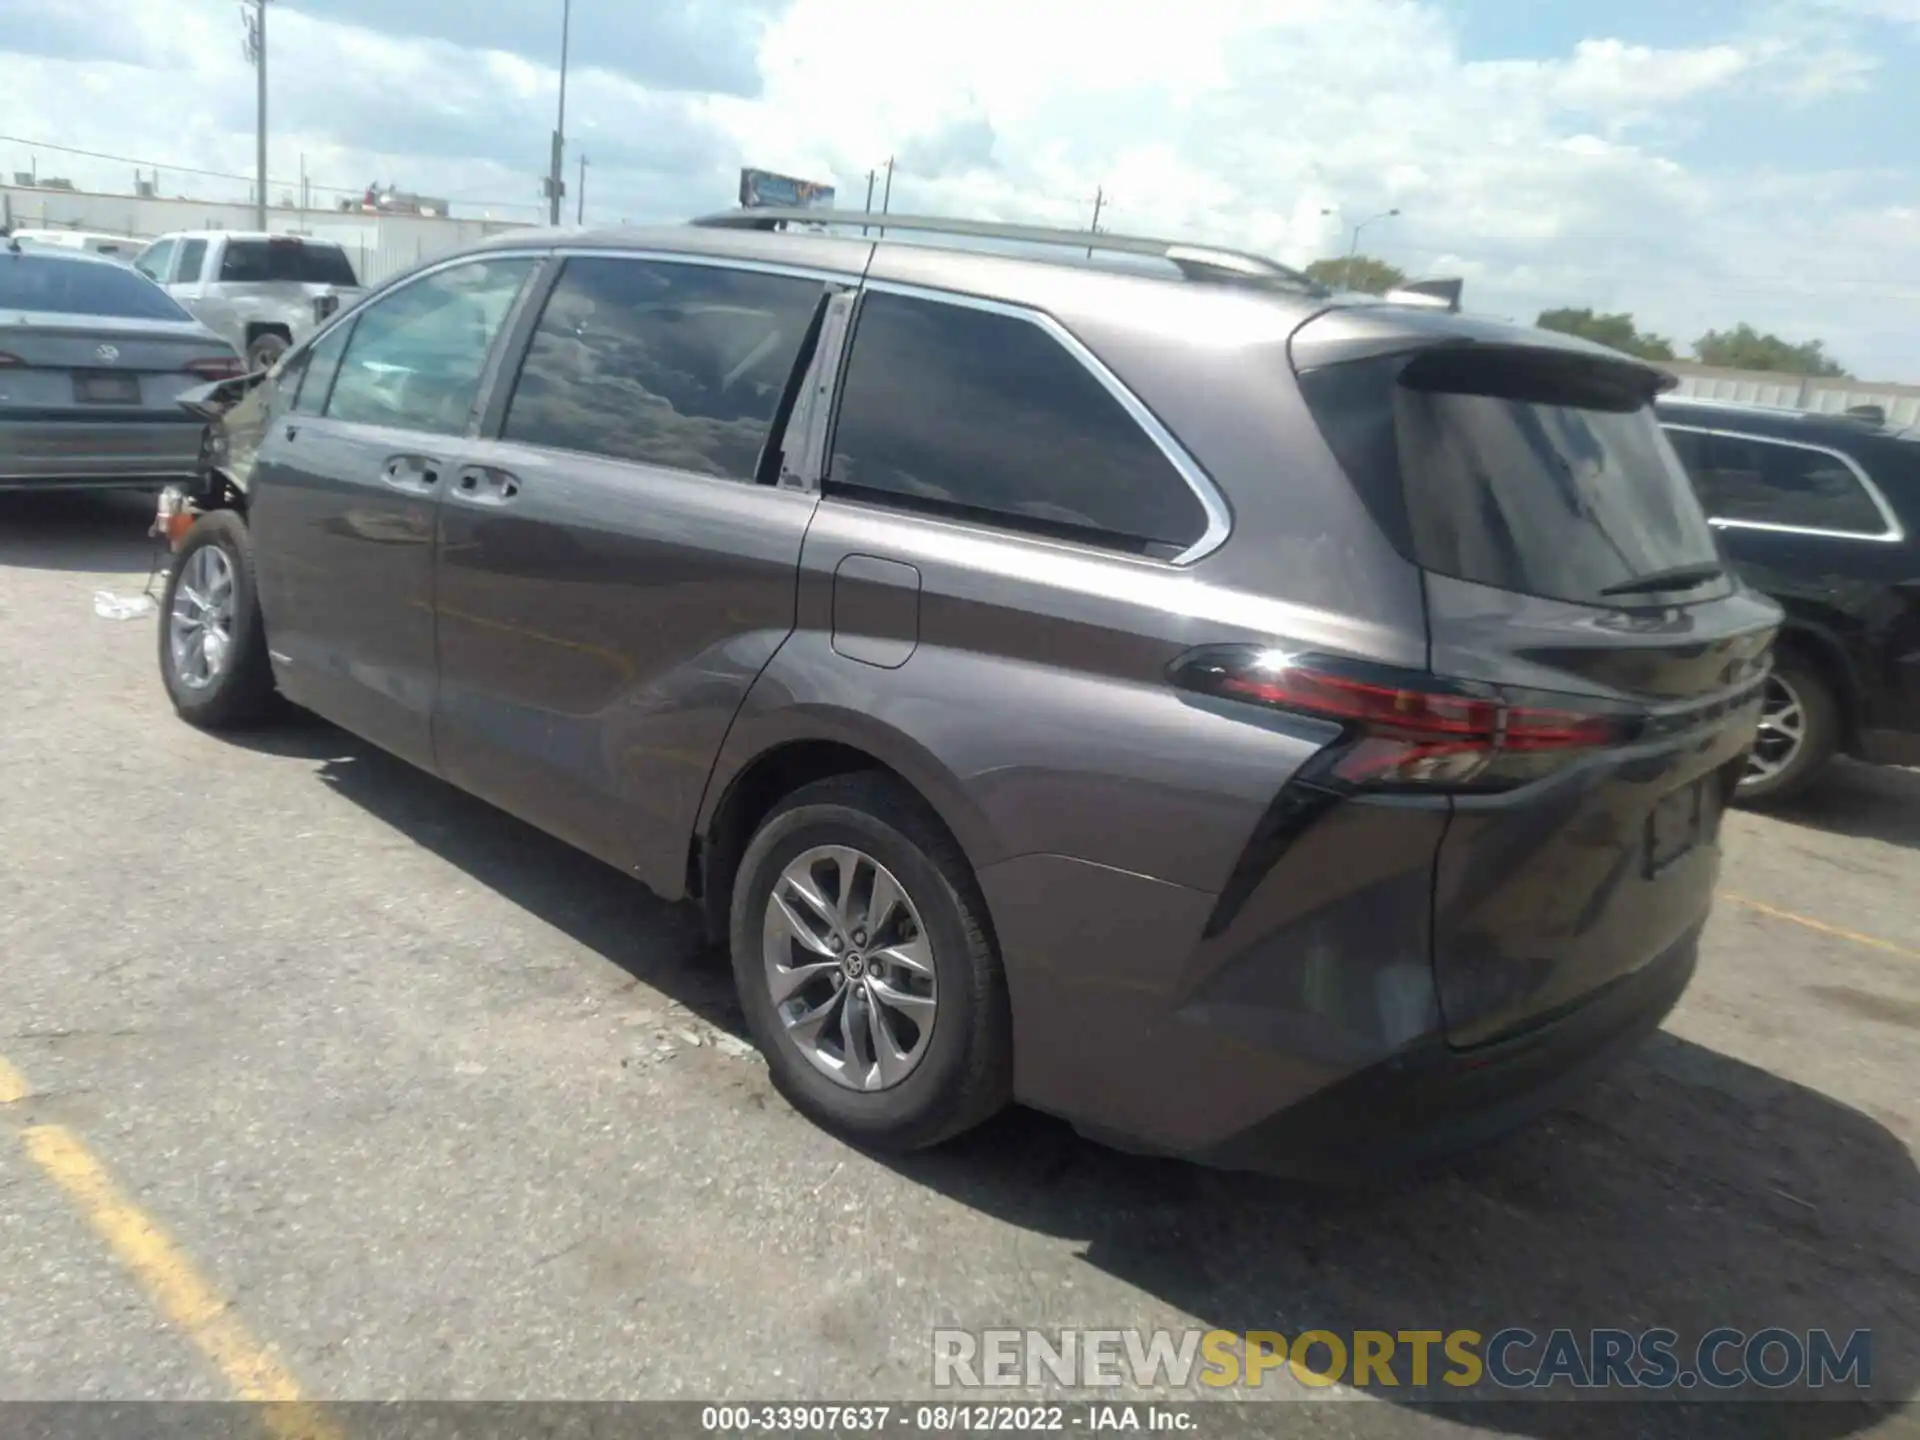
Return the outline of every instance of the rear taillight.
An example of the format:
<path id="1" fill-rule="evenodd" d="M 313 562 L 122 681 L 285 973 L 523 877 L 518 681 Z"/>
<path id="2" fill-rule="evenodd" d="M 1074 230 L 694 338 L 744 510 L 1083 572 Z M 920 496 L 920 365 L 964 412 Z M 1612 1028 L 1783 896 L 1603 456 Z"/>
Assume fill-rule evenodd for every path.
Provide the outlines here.
<path id="1" fill-rule="evenodd" d="M 1547 697 L 1486 684 L 1450 681 L 1418 672 L 1250 646 L 1218 646 L 1191 652 L 1173 665 L 1169 675 L 1182 689 L 1240 700 L 1340 723 L 1346 731 L 1316 770 L 1320 779 L 1358 788 L 1500 790 L 1531 782 L 1588 752 L 1629 741 L 1637 725 L 1631 713 L 1584 706 L 1576 697 Z"/>
<path id="2" fill-rule="evenodd" d="M 0 352 L 0 369 L 19 367 L 23 367 L 24 363 L 19 357 L 5 352 Z"/>
<path id="3" fill-rule="evenodd" d="M 183 367 L 187 372 L 208 380 L 220 380 L 237 377 L 245 373 L 244 363 L 236 356 L 211 356 L 188 361 Z"/>

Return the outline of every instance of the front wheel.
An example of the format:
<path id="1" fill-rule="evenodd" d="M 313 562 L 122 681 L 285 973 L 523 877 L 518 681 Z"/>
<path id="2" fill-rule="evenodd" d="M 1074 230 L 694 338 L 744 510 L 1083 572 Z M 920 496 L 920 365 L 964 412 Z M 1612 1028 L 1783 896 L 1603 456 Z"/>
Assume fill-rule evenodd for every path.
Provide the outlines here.
<path id="1" fill-rule="evenodd" d="M 959 849 L 916 794 L 888 776 L 856 773 L 805 786 L 777 805 L 750 842 L 737 872 L 730 924 L 733 967 L 743 1011 L 778 1089 L 798 1110 L 831 1131 L 875 1149 L 901 1151 L 932 1145 L 983 1120 L 1007 1103 L 1011 1082 L 1011 1029 L 1004 979 L 976 882 Z"/>
<path id="2" fill-rule="evenodd" d="M 1766 683 L 1758 732 L 1737 792 L 1738 800 L 1755 804 L 1783 803 L 1801 795 L 1819 778 L 1839 746 L 1839 705 L 1823 675 L 1796 656 L 1781 655 Z"/>
<path id="3" fill-rule="evenodd" d="M 258 601 L 250 533 L 238 514 L 223 510 L 203 514 L 185 535 L 167 578 L 160 615 L 159 658 L 162 677 L 177 713 L 191 724 L 209 729 L 237 728 L 268 718 L 277 699 Z"/>

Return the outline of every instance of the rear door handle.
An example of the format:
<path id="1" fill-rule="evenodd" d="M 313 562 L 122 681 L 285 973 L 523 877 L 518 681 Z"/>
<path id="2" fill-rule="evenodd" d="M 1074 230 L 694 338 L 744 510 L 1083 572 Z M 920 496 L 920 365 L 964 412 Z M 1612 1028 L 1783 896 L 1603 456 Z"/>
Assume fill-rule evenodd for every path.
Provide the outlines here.
<path id="1" fill-rule="evenodd" d="M 489 467 L 476 466 L 465 469 L 458 475 L 457 492 L 461 497 L 480 504 L 501 504 L 512 500 L 520 493 L 520 479 L 509 472 Z"/>
<path id="2" fill-rule="evenodd" d="M 389 485 L 399 489 L 422 493 L 431 491 L 438 479 L 439 462 L 431 457 L 416 455 L 399 455 L 388 458 L 383 468 L 381 477 Z"/>

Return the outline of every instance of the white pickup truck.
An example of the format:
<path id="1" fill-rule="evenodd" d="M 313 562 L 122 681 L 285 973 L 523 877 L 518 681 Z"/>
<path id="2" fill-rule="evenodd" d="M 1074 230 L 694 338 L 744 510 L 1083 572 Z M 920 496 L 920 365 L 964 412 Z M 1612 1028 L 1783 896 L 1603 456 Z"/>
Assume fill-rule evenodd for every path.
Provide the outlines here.
<path id="1" fill-rule="evenodd" d="M 337 244 L 294 235 L 225 231 L 191 231 L 169 234 L 152 241 L 133 264 L 161 286 L 200 321 L 233 344 L 252 369 L 264 369 L 326 317 L 365 293 L 344 250 Z"/>

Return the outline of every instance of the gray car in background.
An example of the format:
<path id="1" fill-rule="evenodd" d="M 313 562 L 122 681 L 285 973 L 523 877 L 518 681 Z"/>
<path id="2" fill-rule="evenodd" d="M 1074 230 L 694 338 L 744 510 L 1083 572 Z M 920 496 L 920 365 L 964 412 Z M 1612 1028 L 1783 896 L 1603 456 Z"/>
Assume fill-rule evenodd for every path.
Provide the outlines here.
<path id="1" fill-rule="evenodd" d="M 1125 269 L 1077 259 L 1089 236 L 890 217 L 885 240 L 856 233 L 869 216 L 746 211 L 675 229 L 505 237 L 396 281 L 295 349 L 273 375 L 198 397 L 223 430 L 170 579 L 159 650 L 164 683 L 182 716 L 207 727 L 256 722 L 283 695 L 704 911 L 777 1085 L 800 1110 L 853 1141 L 897 1149 L 938 1142 L 1015 1098 L 1119 1144 L 1235 1166 L 1341 1174 L 1438 1155 L 1521 1123 L 1657 1025 L 1688 983 L 1719 866 L 1719 819 L 1751 745 L 1779 610 L 1730 575 L 1650 407 L 1662 375 L 1611 350 L 1436 308 L 1329 295 L 1274 261 L 1204 246 L 1100 235 Z"/>
<path id="2" fill-rule="evenodd" d="M 134 487 L 152 488 L 196 475 L 204 427 L 179 404 L 183 394 L 242 371 L 238 353 L 126 264 L 76 248 L 17 246 L 0 239 L 0 489 Z"/>

